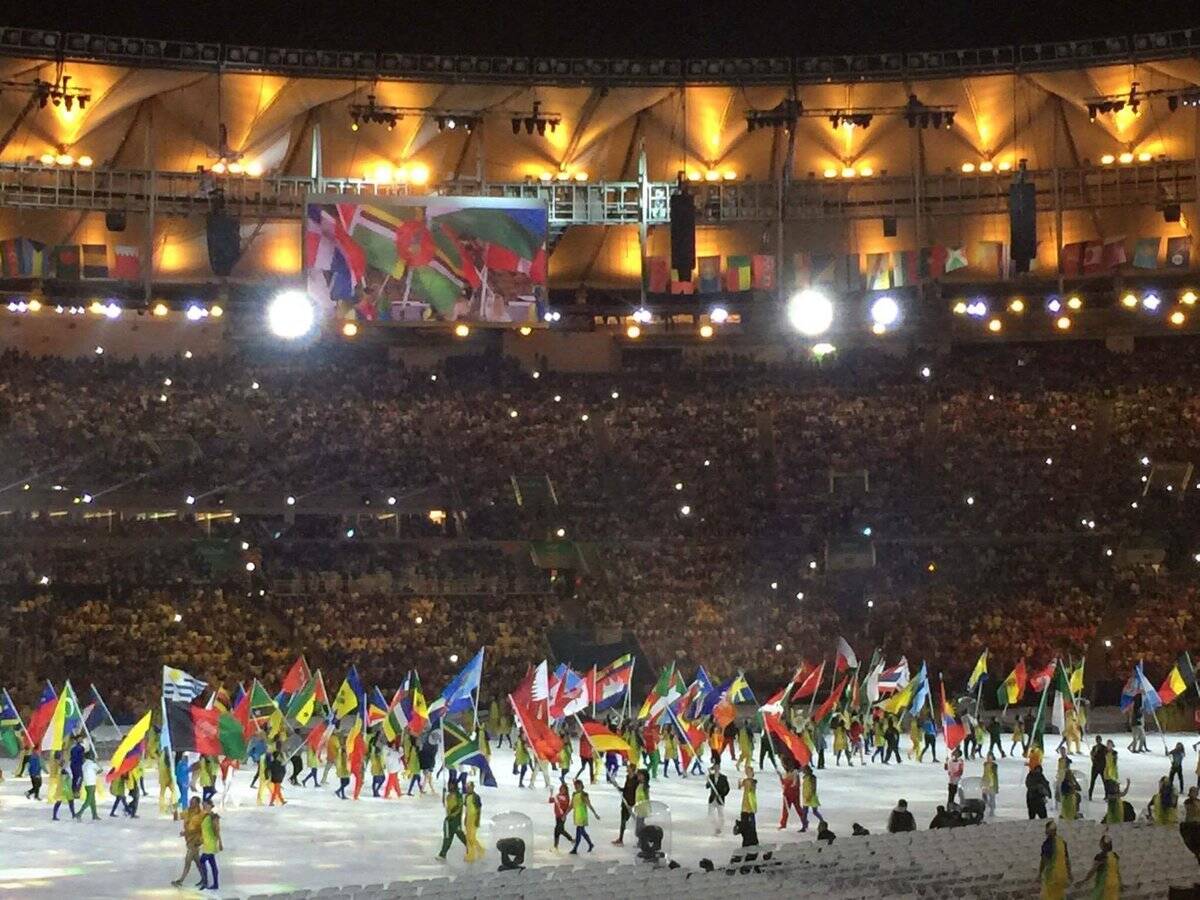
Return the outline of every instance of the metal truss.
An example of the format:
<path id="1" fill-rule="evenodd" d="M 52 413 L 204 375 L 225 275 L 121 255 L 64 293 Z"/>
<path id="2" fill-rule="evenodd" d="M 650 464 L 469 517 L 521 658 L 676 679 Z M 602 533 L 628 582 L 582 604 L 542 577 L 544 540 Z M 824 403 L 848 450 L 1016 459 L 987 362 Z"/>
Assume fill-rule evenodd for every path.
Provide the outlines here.
<path id="1" fill-rule="evenodd" d="M 381 52 L 310 50 L 123 37 L 0 26 L 0 55 L 102 62 L 137 67 L 277 73 L 293 77 L 325 77 L 469 83 L 600 84 L 611 86 L 681 84 L 783 84 L 868 81 L 904 81 L 924 78 L 1048 70 L 1191 56 L 1200 51 L 1200 28 L 1093 39 L 973 49 L 807 57 L 681 59 L 677 58 L 622 59 L 503 56 L 443 56 Z"/>
<path id="2" fill-rule="evenodd" d="M 306 194 L 326 192 L 367 196 L 393 196 L 411 193 L 407 186 L 375 184 L 357 179 L 318 179 L 289 176 L 232 176 L 221 178 L 198 172 L 151 172 L 143 170 L 84 170 L 25 164 L 0 164 L 0 207 L 105 211 L 148 212 L 152 204 L 156 215 L 185 216 L 208 212 L 218 186 L 226 209 L 238 216 L 271 220 L 300 220 Z M 791 182 L 786 193 L 786 221 L 837 221 L 890 217 L 905 218 L 1006 213 L 1011 173 L 990 173 L 925 175 L 918 191 L 911 175 L 861 178 L 824 178 L 814 174 Z M 1164 205 L 1197 202 L 1197 165 L 1187 160 L 1029 172 L 1040 211 Z M 441 184 L 437 192 L 545 200 L 551 227 L 635 224 L 659 225 L 669 223 L 669 198 L 676 182 L 651 182 L 643 214 L 641 188 L 636 181 L 582 183 L 572 182 L 520 182 Z M 772 182 L 718 182 L 690 184 L 702 224 L 762 223 L 778 220 L 778 186 Z"/>

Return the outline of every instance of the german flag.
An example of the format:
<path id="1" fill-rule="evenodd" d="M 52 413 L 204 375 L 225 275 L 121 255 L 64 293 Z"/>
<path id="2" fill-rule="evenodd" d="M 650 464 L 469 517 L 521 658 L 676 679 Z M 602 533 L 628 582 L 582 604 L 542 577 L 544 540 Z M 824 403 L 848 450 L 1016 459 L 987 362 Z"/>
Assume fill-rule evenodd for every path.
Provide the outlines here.
<path id="1" fill-rule="evenodd" d="M 1190 688 L 1195 688 L 1196 683 L 1194 670 L 1189 656 L 1186 651 L 1179 655 L 1174 666 L 1158 691 L 1159 696 L 1164 704 L 1170 703 L 1185 693 Z"/>
<path id="2" fill-rule="evenodd" d="M 181 701 L 166 701 L 166 716 L 172 750 L 178 751 L 192 751 L 211 756 L 224 756 L 239 760 L 245 758 L 246 750 L 242 724 L 233 714 L 216 709 L 206 709 Z"/>

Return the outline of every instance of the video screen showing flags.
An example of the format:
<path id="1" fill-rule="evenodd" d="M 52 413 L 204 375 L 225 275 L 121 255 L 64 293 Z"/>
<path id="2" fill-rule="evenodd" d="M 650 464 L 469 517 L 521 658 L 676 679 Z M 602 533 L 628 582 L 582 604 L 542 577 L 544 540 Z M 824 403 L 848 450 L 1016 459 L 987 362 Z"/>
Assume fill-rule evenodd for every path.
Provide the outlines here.
<path id="1" fill-rule="evenodd" d="M 304 269 L 309 297 L 323 313 L 343 319 L 411 325 L 456 322 L 502 326 L 534 326 L 542 322 L 546 302 L 548 217 L 545 203 L 539 200 L 469 197 L 371 197 L 321 194 L 307 197 L 303 249 Z"/>

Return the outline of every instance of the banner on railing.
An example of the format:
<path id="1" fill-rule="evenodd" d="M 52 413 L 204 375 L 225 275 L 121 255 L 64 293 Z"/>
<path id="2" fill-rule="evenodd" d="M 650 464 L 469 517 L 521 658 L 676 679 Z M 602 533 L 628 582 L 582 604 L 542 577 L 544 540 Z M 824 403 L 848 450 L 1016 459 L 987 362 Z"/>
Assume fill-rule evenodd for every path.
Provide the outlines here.
<path id="1" fill-rule="evenodd" d="M 448 321 L 529 327 L 542 322 L 546 298 L 548 217 L 545 203 L 539 200 L 469 197 L 364 197 L 348 195 L 309 195 L 306 199 L 303 257 L 308 294 L 319 308 L 341 318 L 415 325 Z"/>

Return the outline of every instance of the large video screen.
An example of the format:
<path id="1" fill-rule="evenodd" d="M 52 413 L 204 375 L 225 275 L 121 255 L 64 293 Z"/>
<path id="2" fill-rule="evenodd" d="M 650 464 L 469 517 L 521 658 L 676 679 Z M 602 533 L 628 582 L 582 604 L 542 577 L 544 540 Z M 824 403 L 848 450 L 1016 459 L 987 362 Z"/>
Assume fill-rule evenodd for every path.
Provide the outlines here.
<path id="1" fill-rule="evenodd" d="M 372 197 L 320 194 L 306 197 L 303 262 L 308 294 L 323 315 L 366 321 L 416 325 L 450 321 L 520 326 L 539 324 L 545 310 L 547 270 L 547 209 L 542 201 L 501 198 L 433 196 L 419 197 Z"/>

